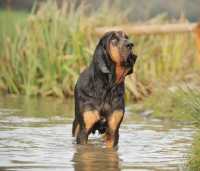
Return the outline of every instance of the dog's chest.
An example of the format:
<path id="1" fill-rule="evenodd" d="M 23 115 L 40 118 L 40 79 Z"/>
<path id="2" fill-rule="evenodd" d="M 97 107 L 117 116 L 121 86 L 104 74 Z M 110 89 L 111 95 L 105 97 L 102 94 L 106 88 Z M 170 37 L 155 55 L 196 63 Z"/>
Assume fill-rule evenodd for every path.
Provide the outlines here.
<path id="1" fill-rule="evenodd" d="M 114 104 L 115 106 L 117 102 L 118 101 L 122 98 L 124 97 L 122 97 L 124 93 L 123 85 L 122 87 L 117 87 L 110 90 L 106 90 L 102 91 L 102 94 L 100 99 L 101 103 L 100 107 L 101 115 L 104 116 L 108 113 L 109 113 L 110 109 L 113 108 Z"/>
<path id="2" fill-rule="evenodd" d="M 100 107 L 100 111 L 102 112 L 100 112 L 102 116 L 105 116 L 107 114 L 114 103 L 114 102 L 116 99 L 116 97 L 113 97 L 110 92 L 107 92 L 107 94 L 102 96 L 101 104 Z"/>

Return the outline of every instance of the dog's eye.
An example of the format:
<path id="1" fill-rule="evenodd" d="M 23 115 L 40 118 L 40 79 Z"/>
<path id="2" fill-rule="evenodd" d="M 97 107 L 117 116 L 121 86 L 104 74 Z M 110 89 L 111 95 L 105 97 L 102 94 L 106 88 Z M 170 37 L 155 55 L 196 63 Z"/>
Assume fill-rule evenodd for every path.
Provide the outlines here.
<path id="1" fill-rule="evenodd" d="M 117 37 L 115 36 L 114 35 L 111 39 L 111 41 L 113 41 L 117 40 Z"/>

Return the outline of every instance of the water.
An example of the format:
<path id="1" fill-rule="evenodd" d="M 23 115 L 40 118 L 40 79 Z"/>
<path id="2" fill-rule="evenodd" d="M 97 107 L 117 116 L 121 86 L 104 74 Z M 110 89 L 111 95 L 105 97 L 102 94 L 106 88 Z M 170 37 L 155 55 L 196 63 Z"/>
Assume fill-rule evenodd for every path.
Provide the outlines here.
<path id="1" fill-rule="evenodd" d="M 0 99 L 0 170 L 41 171 L 45 170 L 52 171 L 61 170 L 89 171 L 108 170 L 125 171 L 130 170 L 139 171 L 162 170 L 183 170 L 194 132 L 193 127 L 185 125 L 180 125 L 170 122 L 153 119 L 149 120 L 132 113 L 126 112 L 123 123 L 120 128 L 120 137 L 118 146 L 111 149 L 105 149 L 105 141 L 98 134 L 89 136 L 89 146 L 84 146 L 76 145 L 74 139 L 71 135 L 71 131 L 73 118 L 73 101 L 65 99 L 45 98 L 36 98 L 32 99 L 18 98 L 1 98 Z"/>

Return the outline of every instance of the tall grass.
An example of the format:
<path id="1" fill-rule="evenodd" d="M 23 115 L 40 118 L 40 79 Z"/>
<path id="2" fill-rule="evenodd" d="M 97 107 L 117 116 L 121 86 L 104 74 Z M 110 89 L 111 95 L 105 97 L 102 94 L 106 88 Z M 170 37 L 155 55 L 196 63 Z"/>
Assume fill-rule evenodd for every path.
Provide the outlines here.
<path id="1" fill-rule="evenodd" d="M 190 155 L 186 164 L 186 169 L 189 171 L 196 171 L 200 170 L 200 135 L 199 131 L 198 131 L 195 136 L 192 144 L 191 155 Z"/>
<path id="2" fill-rule="evenodd" d="M 172 78 L 177 79 L 181 79 L 185 77 L 183 76 L 189 74 L 192 72 L 196 72 L 198 67 L 196 63 L 196 52 L 193 39 L 193 35 L 190 33 L 177 33 L 173 34 L 153 35 L 132 36 L 130 37 L 135 45 L 135 50 L 139 57 L 136 63 L 135 74 L 131 75 L 130 77 L 126 79 L 127 87 L 131 92 L 137 100 L 143 98 L 153 91 L 156 86 L 161 82 L 170 83 Z M 165 20 L 167 14 L 160 14 L 155 18 L 151 20 L 146 23 L 147 24 L 151 23 L 152 24 L 162 23 L 164 24 L 170 22 Z M 130 93 L 127 94 L 130 95 Z"/>
<path id="3" fill-rule="evenodd" d="M 13 15 L 9 15 L 10 13 L 9 11 L 4 9 L 0 9 L 0 20 L 2 20 L 1 24 L 0 25 L 0 30 L 3 30 L 4 25 L 6 28 L 6 34 L 7 34 L 11 37 L 13 37 L 15 34 L 15 30 L 13 26 L 17 24 L 18 23 L 23 25 L 24 23 L 25 25 L 25 22 L 29 14 L 29 13 L 21 11 L 15 11 Z M 0 37 L 2 37 L 2 32 L 0 32 Z"/>
<path id="4" fill-rule="evenodd" d="M 180 97 L 178 101 L 177 98 L 172 98 L 175 102 L 176 100 L 176 104 L 181 111 L 182 116 L 189 118 L 194 124 L 196 126 L 197 132 L 194 138 L 191 149 L 191 153 L 188 158 L 188 160 L 186 164 L 186 169 L 191 171 L 195 171 L 200 170 L 200 132 L 199 134 L 200 126 L 200 91 L 199 87 L 195 87 L 191 86 L 187 85 L 187 91 L 183 90 L 180 86 L 176 93 L 176 97 Z M 197 80 L 199 80 L 200 81 L 198 77 Z"/>
<path id="5" fill-rule="evenodd" d="M 36 95 L 40 95 L 44 96 L 53 95 L 60 97 L 68 96 L 73 94 L 73 89 L 76 81 L 80 73 L 86 67 L 90 64 L 95 47 L 99 39 L 91 34 L 93 28 L 101 26 L 109 26 L 127 24 L 132 24 L 125 18 L 129 11 L 128 9 L 126 12 L 120 10 L 120 2 L 109 6 L 106 2 L 95 11 L 88 12 L 89 6 L 83 3 L 78 6 L 73 2 L 64 1 L 60 9 L 55 2 L 51 0 L 41 4 L 39 9 L 36 13 L 34 6 L 32 11 L 23 27 L 19 25 L 15 25 L 15 35 L 12 40 L 6 33 L 6 26 L 3 30 L 3 49 L 0 53 L 0 88 L 11 94 Z M 138 59 L 135 68 L 135 73 L 126 78 L 126 99 L 140 99 L 152 92 L 155 76 L 165 80 L 166 75 L 173 75 L 184 74 L 194 68 L 194 62 L 195 50 L 192 37 L 189 33 L 185 34 L 183 34 L 130 36 L 135 45 L 135 50 L 138 55 Z M 165 15 L 161 15 L 147 22 L 147 24 L 166 23 Z"/>

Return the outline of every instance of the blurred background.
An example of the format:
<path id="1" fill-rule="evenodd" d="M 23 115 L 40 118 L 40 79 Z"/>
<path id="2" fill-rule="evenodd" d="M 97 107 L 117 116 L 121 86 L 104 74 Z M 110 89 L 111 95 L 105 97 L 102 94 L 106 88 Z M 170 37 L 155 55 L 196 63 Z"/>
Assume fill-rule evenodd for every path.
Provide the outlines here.
<path id="1" fill-rule="evenodd" d="M 199 0 L 194 0 L 190 1 L 186 0 L 175 0 L 177 1 L 171 0 L 166 1 L 164 0 L 150 0 L 152 1 L 146 0 L 125 0 L 121 5 L 121 9 L 124 10 L 131 7 L 132 8 L 128 16 L 128 19 L 133 22 L 135 22 L 139 20 L 143 21 L 152 18 L 154 18 L 157 14 L 165 12 L 168 13 L 168 17 L 169 19 L 176 18 L 174 19 L 179 19 L 181 14 L 183 13 L 184 14 L 186 19 L 190 22 L 196 22 L 199 20 L 200 12 L 200 6 L 199 8 L 200 3 Z M 10 5 L 13 10 L 17 10 L 30 12 L 32 8 L 33 2 L 36 0 L 0 0 L 0 8 L 3 9 L 7 8 L 7 4 L 10 3 Z M 96 9 L 104 3 L 103 1 L 85 0 L 84 1 L 86 4 L 90 4 L 90 8 L 87 9 L 90 10 Z M 107 3 L 112 4 L 112 3 L 116 3 L 116 0 L 108 0 Z M 62 5 L 62 0 L 57 0 L 57 4 Z M 79 0 L 76 0 L 77 4 L 77 6 L 83 1 Z M 41 1 L 43 0 L 39 0 L 37 1 Z"/>
<path id="2" fill-rule="evenodd" d="M 194 80 L 200 64 L 200 56 L 197 52 L 194 43 L 194 25 L 199 21 L 200 15 L 200 5 L 199 0 L 194 0 L 190 1 L 184 0 L 170 0 L 166 1 L 162 0 L 129 0 L 121 1 L 117 0 L 99 1 L 87 0 L 81 1 L 59 0 L 55 1 L 51 0 L 47 1 L 37 0 L 0 0 L 0 18 L 1 22 L 0 29 L 0 62 L 2 66 L 0 70 L 0 87 L 4 92 L 14 94 L 21 94 L 29 96 L 36 95 L 46 96 L 51 95 L 59 97 L 66 97 L 73 96 L 73 92 L 74 86 L 79 75 L 91 62 L 94 50 L 100 35 L 95 33 L 95 29 L 101 27 L 107 27 L 124 26 L 136 26 L 147 25 L 146 30 L 149 29 L 148 25 L 159 25 L 166 29 L 166 24 L 187 24 L 194 23 L 192 26 L 188 25 L 188 31 L 182 32 L 177 25 L 178 31 L 174 32 L 170 32 L 170 27 L 165 34 L 160 34 L 155 32 L 149 35 L 143 34 L 138 35 L 130 34 L 130 39 L 135 43 L 135 50 L 139 57 L 135 67 L 135 73 L 126 79 L 126 99 L 131 100 L 139 100 L 151 94 L 160 83 L 171 84 L 171 77 L 176 80 Z M 101 35 L 105 32 L 104 30 Z"/>
<path id="3" fill-rule="evenodd" d="M 162 0 L 126 0 L 122 2 L 118 0 L 100 1 L 87 0 L 81 1 L 59 0 L 55 1 L 51 0 L 46 1 L 38 0 L 0 0 L 0 18 L 1 22 L 0 27 L 0 87 L 3 92 L 11 94 L 20 94 L 30 96 L 38 95 L 43 96 L 69 97 L 73 95 L 74 86 L 79 75 L 91 62 L 95 47 L 100 37 L 106 31 L 102 31 L 100 35 L 95 32 L 95 28 L 108 27 L 112 27 L 123 26 L 128 27 L 133 26 L 137 26 L 140 31 L 140 26 L 145 25 L 147 31 L 150 25 L 159 27 L 159 25 L 168 30 L 165 34 L 154 33 L 137 35 L 132 33 L 129 36 L 135 45 L 135 50 L 139 57 L 136 63 L 135 69 L 135 73 L 126 78 L 126 92 L 125 99 L 133 101 L 138 101 L 151 94 L 157 89 L 160 83 L 169 85 L 173 82 L 169 79 L 189 81 L 195 82 L 195 78 L 200 64 L 200 56 L 197 52 L 194 43 L 194 26 L 199 21 L 200 15 L 200 5 L 199 0 L 179 0 L 175 1 L 171 0 L 166 1 Z M 177 24 L 177 32 L 171 32 L 170 28 L 166 28 L 166 24 Z M 187 27 L 186 31 L 181 31 L 180 23 Z M 200 40 L 197 35 L 197 43 Z M 193 23 L 193 25 L 188 24 Z"/>

